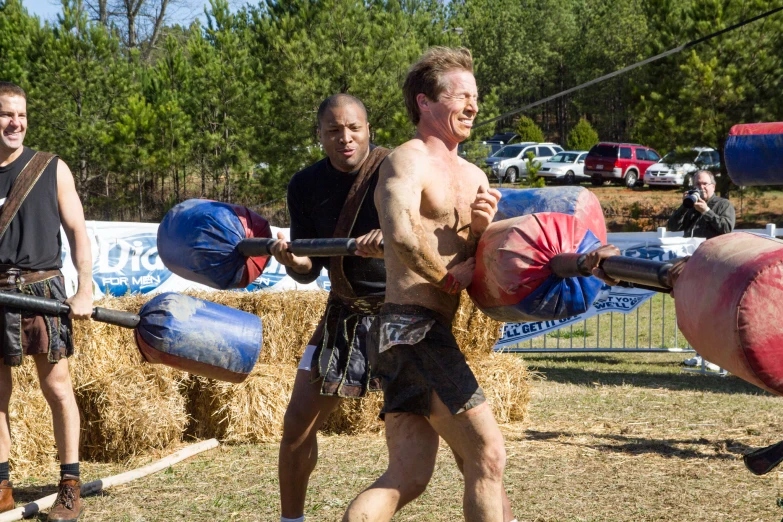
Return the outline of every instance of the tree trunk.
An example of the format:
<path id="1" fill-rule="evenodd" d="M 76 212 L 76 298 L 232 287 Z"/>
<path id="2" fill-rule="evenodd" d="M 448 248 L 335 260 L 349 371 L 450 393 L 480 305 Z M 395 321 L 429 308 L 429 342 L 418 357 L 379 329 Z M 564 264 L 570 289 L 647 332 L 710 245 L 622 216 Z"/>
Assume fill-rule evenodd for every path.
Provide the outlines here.
<path id="1" fill-rule="evenodd" d="M 139 196 L 138 203 L 138 209 L 139 221 L 143 221 L 143 188 L 141 170 L 137 170 L 138 195 Z"/>

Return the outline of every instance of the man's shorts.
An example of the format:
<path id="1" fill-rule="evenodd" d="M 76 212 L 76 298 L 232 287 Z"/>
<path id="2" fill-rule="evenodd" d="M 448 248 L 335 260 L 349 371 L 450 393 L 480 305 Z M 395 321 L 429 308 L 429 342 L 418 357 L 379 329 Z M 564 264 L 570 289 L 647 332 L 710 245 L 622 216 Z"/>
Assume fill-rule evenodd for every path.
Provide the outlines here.
<path id="1" fill-rule="evenodd" d="M 451 332 L 450 322 L 444 317 L 430 309 L 413 305 L 401 305 L 388 303 L 383 305 L 368 347 L 371 357 L 370 362 L 375 374 L 380 377 L 384 396 L 384 405 L 381 412 L 381 419 L 387 413 L 410 413 L 430 417 L 432 392 L 436 393 L 452 414 L 456 415 L 476 407 L 485 402 L 484 394 Z"/>
<path id="2" fill-rule="evenodd" d="M 49 362 L 54 363 L 65 357 L 70 357 L 74 352 L 71 330 L 71 320 L 66 316 L 51 316 L 10 308 L 0 308 L 0 321 L 3 331 L 0 353 L 5 364 L 9 366 L 17 366 L 21 364 L 23 355 L 32 355 L 47 354 Z M 21 288 L 3 289 L 2 291 L 31 295 L 64 301 L 66 297 L 64 278 L 61 274 L 49 279 L 22 285 Z"/>
<path id="3" fill-rule="evenodd" d="M 316 350 L 318 347 L 312 344 L 308 344 L 305 349 L 301 360 L 298 366 L 298 370 L 310 371 L 312 368 L 313 357 Z"/>

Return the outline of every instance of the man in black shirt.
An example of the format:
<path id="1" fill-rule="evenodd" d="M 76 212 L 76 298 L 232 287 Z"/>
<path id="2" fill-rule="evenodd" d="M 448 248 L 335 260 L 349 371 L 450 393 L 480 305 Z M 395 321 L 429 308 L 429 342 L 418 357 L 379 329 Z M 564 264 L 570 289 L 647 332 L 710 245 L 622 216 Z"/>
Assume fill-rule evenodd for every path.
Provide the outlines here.
<path id="1" fill-rule="evenodd" d="M 11 367 L 21 365 L 23 355 L 30 355 L 34 360 L 42 391 L 52 411 L 54 432 L 61 469 L 58 495 L 48 517 L 49 521 L 76 521 L 82 510 L 78 450 L 80 426 L 80 417 L 69 373 L 68 357 L 73 354 L 70 319 L 88 319 L 92 311 L 92 257 L 82 207 L 71 172 L 66 164 L 55 156 L 37 152 L 23 145 L 27 127 L 26 95 L 22 89 L 12 83 L 0 82 L 0 206 L 0 217 L 5 206 L 14 207 L 10 191 L 14 183 L 23 183 L 29 173 L 35 172 L 39 175 L 0 238 L 0 291 L 21 293 L 65 299 L 65 288 L 62 274 L 60 225 L 68 237 L 73 262 L 78 272 L 78 288 L 75 295 L 65 301 L 70 304 L 70 318 L 24 314 L 12 309 L 0 309 L 3 315 L 3 333 L 0 362 L 0 512 L 14 508 L 8 465 L 11 441 L 8 425 L 8 412 L 12 388 Z"/>
<path id="2" fill-rule="evenodd" d="M 368 390 L 377 386 L 366 360 L 366 334 L 383 301 L 385 290 L 385 270 L 379 221 L 373 198 L 379 165 L 389 150 L 371 146 L 366 109 L 361 101 L 350 95 L 338 94 L 325 99 L 318 109 L 318 135 L 327 157 L 294 175 L 288 186 L 288 204 L 291 217 L 290 240 L 338 237 L 357 237 L 358 257 L 313 258 L 296 256 L 287 251 L 287 245 L 282 234 L 278 234 L 278 240 L 271 252 L 294 280 L 303 283 L 313 282 L 325 266 L 329 271 L 332 285 L 325 312 L 304 352 L 285 417 L 278 465 L 283 522 L 304 520 L 303 512 L 308 481 L 317 461 L 316 433 L 344 397 L 363 397 Z"/>

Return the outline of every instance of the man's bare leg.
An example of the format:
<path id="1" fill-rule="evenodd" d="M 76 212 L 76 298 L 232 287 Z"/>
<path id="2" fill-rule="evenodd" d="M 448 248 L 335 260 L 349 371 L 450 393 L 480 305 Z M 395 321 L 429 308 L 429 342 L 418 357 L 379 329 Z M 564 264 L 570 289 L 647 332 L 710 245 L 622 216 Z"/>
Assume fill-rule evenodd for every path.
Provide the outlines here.
<path id="1" fill-rule="evenodd" d="M 49 363 L 46 354 L 33 355 L 36 366 L 42 392 L 52 411 L 54 434 L 61 465 L 79 462 L 78 451 L 79 447 L 80 421 L 79 412 L 70 378 L 68 359 L 64 358 L 54 364 Z"/>
<path id="2" fill-rule="evenodd" d="M 431 404 L 431 413 L 429 421 L 435 430 L 463 460 L 465 487 L 463 502 L 464 517 L 467 522 L 503 522 L 502 484 L 503 472 L 505 465 L 505 451 L 502 435 L 487 402 L 454 416 L 433 390 Z"/>
<path id="3" fill-rule="evenodd" d="M 389 455 L 389 464 L 385 473 L 351 503 L 343 518 L 343 522 L 388 522 L 402 507 L 416 498 L 424 492 L 433 472 L 438 451 L 439 437 L 424 417 L 407 413 L 385 414 L 386 438 Z"/>
<path id="4" fill-rule="evenodd" d="M 504 487 L 502 491 L 503 511 L 503 518 L 504 522 L 513 522 L 516 520 L 514 516 L 511 507 L 510 502 Z M 464 477 L 464 463 L 461 457 L 452 449 L 452 453 L 455 459 L 458 468 Z"/>
<path id="5" fill-rule="evenodd" d="M 316 465 L 318 456 L 317 432 L 329 416 L 339 405 L 339 398 L 320 395 L 320 382 L 311 383 L 311 370 L 298 370 L 291 398 L 284 417 L 283 432 L 279 453 L 278 470 L 282 516 L 286 518 L 297 518 L 303 515 L 306 495 L 309 478 Z"/>
<path id="6" fill-rule="evenodd" d="M 0 358 L 0 462 L 7 462 L 9 459 L 11 442 L 10 433 L 9 408 L 12 391 L 12 377 L 11 368 L 3 363 Z"/>

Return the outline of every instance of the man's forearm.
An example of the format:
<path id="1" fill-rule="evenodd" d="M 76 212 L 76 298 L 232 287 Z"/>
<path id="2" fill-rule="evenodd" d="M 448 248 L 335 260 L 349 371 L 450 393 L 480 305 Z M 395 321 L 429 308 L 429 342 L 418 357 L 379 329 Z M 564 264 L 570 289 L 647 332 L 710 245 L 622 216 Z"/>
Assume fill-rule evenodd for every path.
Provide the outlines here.
<path id="1" fill-rule="evenodd" d="M 77 271 L 77 279 L 78 283 L 77 294 L 86 294 L 92 296 L 93 292 L 93 281 L 92 258 L 91 248 L 89 239 L 85 236 L 79 237 L 74 241 L 75 245 L 71 252 L 71 259 Z"/>
<path id="2" fill-rule="evenodd" d="M 391 234 L 391 245 L 398 257 L 406 267 L 429 282 L 437 286 L 442 284 L 447 275 L 448 271 L 439 255 L 434 251 L 426 240 L 422 237 L 423 231 L 418 233 L 414 231 L 410 233 L 399 232 Z"/>

